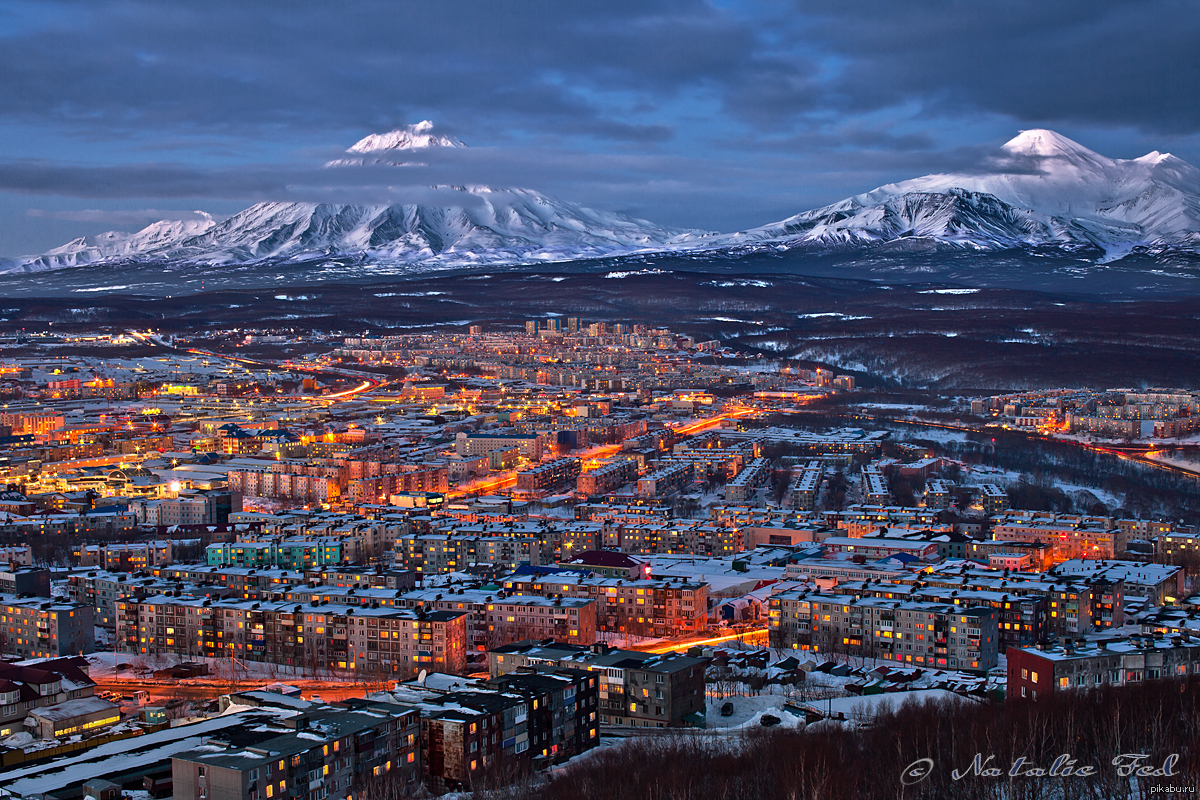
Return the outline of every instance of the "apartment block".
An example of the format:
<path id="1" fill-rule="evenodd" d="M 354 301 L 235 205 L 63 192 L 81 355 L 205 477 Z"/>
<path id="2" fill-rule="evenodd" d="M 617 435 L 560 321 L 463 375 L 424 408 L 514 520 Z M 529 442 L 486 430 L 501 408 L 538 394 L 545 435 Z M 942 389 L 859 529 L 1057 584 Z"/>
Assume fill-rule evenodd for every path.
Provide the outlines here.
<path id="1" fill-rule="evenodd" d="M 468 614 L 461 612 L 355 607 L 238 600 L 203 600 L 158 595 L 140 601 L 126 600 L 117 602 L 117 630 L 132 630 L 134 638 L 121 640 L 125 650 L 146 655 L 172 654 L 185 658 L 198 656 L 226 657 L 307 668 L 357 671 L 369 674 L 410 674 L 420 669 L 457 673 L 465 667 Z"/>
<path id="2" fill-rule="evenodd" d="M 353 709 L 313 708 L 279 718 L 272 724 L 257 724 L 205 740 L 200 747 L 171 756 L 172 796 L 178 800 L 252 800 L 368 796 L 388 785 L 402 796 L 418 793 L 423 775 L 421 723 L 418 711 L 393 704 L 356 701 Z"/>
<path id="3" fill-rule="evenodd" d="M 772 648 L 835 652 L 929 666 L 982 670 L 996 666 L 998 650 L 997 612 L 993 608 L 976 606 L 964 608 L 948 604 L 812 593 L 800 590 L 779 593 L 769 600 L 769 635 Z"/>
<path id="4" fill-rule="evenodd" d="M 0 595 L 0 653 L 24 659 L 35 658 L 52 658 L 93 653 L 95 640 L 93 608 L 87 605 L 36 598 L 20 599 L 12 595 Z"/>
<path id="5" fill-rule="evenodd" d="M 540 669 L 567 668 L 586 670 L 599 675 L 599 719 L 601 724 L 649 728 L 704 726 L 706 659 L 673 654 L 659 655 L 626 650 L 614 650 L 600 643 L 587 649 L 550 641 L 527 641 L 489 650 L 489 671 L 495 677 L 531 667 Z"/>
<path id="6" fill-rule="evenodd" d="M 1123 686 L 1158 680 L 1182 680 L 1200 673 L 1200 642 L 1176 637 L 1168 639 L 1139 635 L 1098 642 L 1067 639 L 1052 647 L 1011 649 L 1007 655 L 1008 699 L 1034 701 L 1047 698 L 1056 692 L 1076 691 L 1107 686 Z"/>

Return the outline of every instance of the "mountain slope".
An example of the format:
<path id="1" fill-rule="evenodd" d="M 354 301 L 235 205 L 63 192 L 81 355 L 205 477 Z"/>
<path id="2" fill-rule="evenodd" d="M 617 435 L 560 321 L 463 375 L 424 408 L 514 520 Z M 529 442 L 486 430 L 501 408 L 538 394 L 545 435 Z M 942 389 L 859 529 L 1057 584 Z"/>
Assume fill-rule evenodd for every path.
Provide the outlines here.
<path id="1" fill-rule="evenodd" d="M 566 260 L 662 246 L 679 232 L 616 214 L 601 212 L 555 200 L 530 190 L 456 187 L 463 196 L 462 204 L 435 207 L 414 205 L 368 206 L 291 203 L 259 203 L 198 235 L 176 242 L 169 257 L 207 263 L 306 258 L 322 254 L 360 253 L 370 259 L 446 264 L 465 263 L 506 263 L 519 259 Z"/>

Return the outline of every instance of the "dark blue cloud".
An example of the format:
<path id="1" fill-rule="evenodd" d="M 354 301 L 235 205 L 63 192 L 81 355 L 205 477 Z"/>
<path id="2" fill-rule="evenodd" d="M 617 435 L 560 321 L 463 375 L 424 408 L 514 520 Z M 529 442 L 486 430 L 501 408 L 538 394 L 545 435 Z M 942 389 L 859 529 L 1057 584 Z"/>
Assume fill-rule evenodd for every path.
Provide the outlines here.
<path id="1" fill-rule="evenodd" d="M 346 2 L 85 0 L 14 2 L 0 6 L 0 126 L 8 146 L 0 158 L 0 212 L 22 206 L 12 197 L 41 194 L 37 211 L 99 211 L 106 199 L 134 210 L 165 207 L 160 200 L 220 204 L 316 196 L 372 202 L 439 182 L 516 184 L 677 225 L 731 230 L 764 222 L 892 180 L 970 165 L 1021 127 L 1052 127 L 1114 156 L 1129 157 L 1157 148 L 1199 161 L 1200 6 L 1176 0 L 967 3 L 939 0 L 918 6 L 877 0 L 715 3 L 698 0 L 617 0 L 605 3 L 353 0 Z M 317 166 L 361 136 L 430 117 L 474 150 L 398 179 L 366 171 L 323 176 Z M 22 214 L 0 221 L 0 253 L 10 255 L 53 246 L 59 233 Z"/>

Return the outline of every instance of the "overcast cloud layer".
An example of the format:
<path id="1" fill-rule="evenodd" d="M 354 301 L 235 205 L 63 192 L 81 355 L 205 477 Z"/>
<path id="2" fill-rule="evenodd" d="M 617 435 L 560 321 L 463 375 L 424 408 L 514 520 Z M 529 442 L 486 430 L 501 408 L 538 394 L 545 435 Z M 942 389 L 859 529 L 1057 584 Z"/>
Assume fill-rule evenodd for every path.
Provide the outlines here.
<path id="1" fill-rule="evenodd" d="M 694 0 L 610 0 L 606 3 L 380 2 L 20 2 L 0 2 L 0 256 L 40 252 L 78 235 L 142 225 L 151 212 L 188 218 L 197 208 L 222 216 L 261 199 L 367 202 L 428 201 L 433 184 L 525 185 L 556 196 L 681 227 L 730 230 L 761 224 L 895 180 L 980 164 L 987 153 L 1025 127 L 1051 127 L 1107 155 L 1132 158 L 1155 148 L 1200 163 L 1200 6 L 1181 0 L 921 4 L 845 0 L 839 3 L 707 3 Z M 472 148 L 422 159 L 424 167 L 327 170 L 320 167 L 359 138 L 427 118 Z"/>

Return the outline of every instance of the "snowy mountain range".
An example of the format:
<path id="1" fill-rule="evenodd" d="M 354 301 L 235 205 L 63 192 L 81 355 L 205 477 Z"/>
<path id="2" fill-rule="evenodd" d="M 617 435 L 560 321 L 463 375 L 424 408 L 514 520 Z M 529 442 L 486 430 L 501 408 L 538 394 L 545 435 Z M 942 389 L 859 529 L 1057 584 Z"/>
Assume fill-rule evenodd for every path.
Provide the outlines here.
<path id="1" fill-rule="evenodd" d="M 43 254 L 0 264 L 0 273 L 51 270 L 84 265 L 166 261 L 202 264 L 224 264 L 350 256 L 364 261 L 430 267 L 557 262 L 635 253 L 720 251 L 753 248 L 902 252 L 927 250 L 986 251 L 1051 248 L 1087 254 L 1101 262 L 1115 261 L 1136 250 L 1200 252 L 1200 170 L 1171 155 L 1156 152 L 1130 160 L 1108 159 L 1052 131 L 1030 130 L 1007 142 L 981 172 L 930 175 L 886 186 L 771 224 L 727 235 L 684 231 L 551 198 L 532 190 L 480 186 L 435 188 L 463 198 L 448 204 L 375 206 L 302 203 L 259 203 L 221 222 L 207 216 L 197 220 L 157 222 L 136 233 L 111 232 L 79 239 Z M 421 152 L 436 147 L 466 147 L 459 139 L 434 133 L 428 121 L 390 132 L 368 136 L 326 166 L 411 165 Z"/>
<path id="2" fill-rule="evenodd" d="M 1172 155 L 1153 152 L 1136 159 L 1123 160 L 1104 157 L 1065 137 L 1049 130 L 1028 130 L 1004 144 L 985 172 L 931 175 L 892 184 L 766 226 L 709 239 L 705 244 L 741 245 L 772 242 L 793 246 L 841 248 L 884 245 L 899 249 L 947 247 L 984 250 L 1052 246 L 1074 249 L 1091 246 L 1105 252 L 1102 261 L 1116 260 L 1136 248 L 1196 250 L 1200 243 L 1200 170 Z"/>

